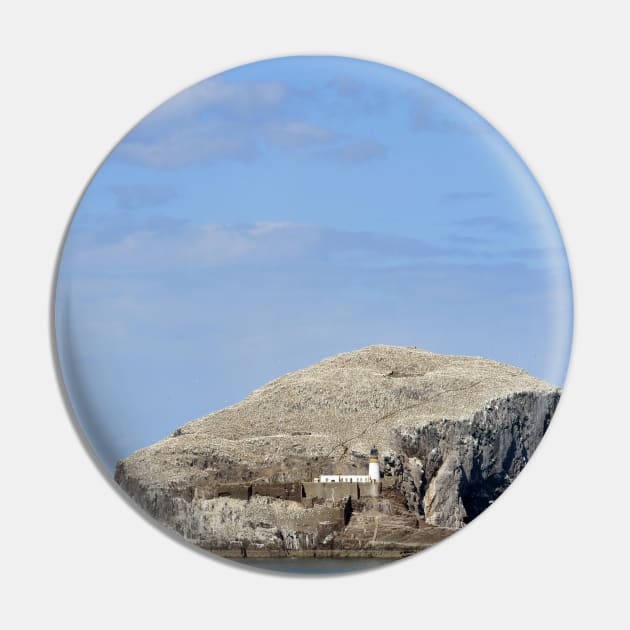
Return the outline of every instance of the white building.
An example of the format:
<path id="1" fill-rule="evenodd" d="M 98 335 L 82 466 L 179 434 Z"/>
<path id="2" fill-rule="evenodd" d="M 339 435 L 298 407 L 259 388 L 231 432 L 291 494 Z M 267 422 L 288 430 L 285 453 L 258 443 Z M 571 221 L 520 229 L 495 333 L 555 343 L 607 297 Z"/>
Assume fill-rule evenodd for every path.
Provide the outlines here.
<path id="1" fill-rule="evenodd" d="M 314 478 L 313 481 L 317 483 L 371 483 L 380 481 L 380 467 L 378 457 L 378 451 L 375 447 L 371 449 L 368 466 L 368 475 L 327 474 L 324 474 Z"/>
<path id="2" fill-rule="evenodd" d="M 369 475 L 337 475 L 332 474 L 328 475 L 322 475 L 319 477 L 314 478 L 314 482 L 327 483 L 343 482 L 360 483 L 366 483 L 370 481 Z"/>

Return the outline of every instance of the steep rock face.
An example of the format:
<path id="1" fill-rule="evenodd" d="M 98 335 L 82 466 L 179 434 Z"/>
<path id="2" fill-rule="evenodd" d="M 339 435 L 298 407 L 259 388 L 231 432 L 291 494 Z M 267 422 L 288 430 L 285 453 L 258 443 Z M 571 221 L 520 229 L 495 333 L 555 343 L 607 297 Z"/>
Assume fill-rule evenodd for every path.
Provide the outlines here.
<path id="1" fill-rule="evenodd" d="M 439 355 L 414 348 L 373 346 L 335 356 L 308 368 L 281 377 L 256 390 L 238 404 L 186 424 L 162 441 L 140 450 L 118 464 L 115 479 L 143 507 L 163 523 L 205 547 L 227 545 L 229 520 L 224 514 L 230 501 L 204 498 L 203 489 L 221 482 L 283 482 L 309 480 L 320 473 L 341 472 L 365 473 L 369 448 L 378 446 L 384 475 L 396 475 L 398 489 L 411 513 L 424 517 L 427 524 L 456 529 L 476 516 L 501 494 L 529 459 L 545 431 L 558 403 L 561 391 L 515 367 L 480 358 Z M 239 507 L 240 538 L 261 541 L 262 546 L 292 540 L 299 546 L 317 545 L 317 529 L 299 504 L 281 500 L 282 509 L 265 517 L 250 517 L 251 510 L 269 510 L 274 501 L 260 504 L 257 499 L 250 507 Z M 283 510 L 289 522 L 281 520 Z"/>
<path id="2" fill-rule="evenodd" d="M 490 401 L 481 409 L 464 418 L 435 421 L 420 427 L 408 426 L 400 429 L 400 454 L 404 471 L 401 489 L 410 504 L 424 514 L 428 523 L 444 527 L 458 528 L 478 515 L 504 491 L 528 461 L 547 428 L 557 405 L 560 395 L 558 389 L 547 392 L 520 392 Z"/>
<path id="3" fill-rule="evenodd" d="M 257 496 L 246 501 L 230 498 L 219 498 L 195 500 L 189 502 L 178 500 L 177 508 L 163 519 L 187 539 L 203 547 L 211 549 L 224 549 L 237 548 L 287 551 L 312 548 L 322 543 L 330 532 L 322 530 L 320 523 L 329 523 L 329 530 L 340 529 L 344 527 L 343 510 L 320 506 L 313 510 L 307 510 L 296 502 Z"/>

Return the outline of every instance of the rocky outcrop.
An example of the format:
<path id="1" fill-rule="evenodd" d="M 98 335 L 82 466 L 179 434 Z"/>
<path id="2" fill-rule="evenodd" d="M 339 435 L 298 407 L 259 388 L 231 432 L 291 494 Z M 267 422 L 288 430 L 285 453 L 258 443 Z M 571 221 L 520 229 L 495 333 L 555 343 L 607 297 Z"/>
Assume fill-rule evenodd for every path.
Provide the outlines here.
<path id="1" fill-rule="evenodd" d="M 457 528 L 476 517 L 504 491 L 529 460 L 547 428 L 557 405 L 560 394 L 556 388 L 548 392 L 518 392 L 488 402 L 483 408 L 464 418 L 436 421 L 422 427 L 407 427 L 400 430 L 400 455 L 405 472 L 401 488 L 409 503 L 424 514 L 428 523 L 446 527 Z"/>
<path id="2" fill-rule="evenodd" d="M 217 549 L 244 547 L 281 550 L 326 548 L 351 539 L 358 550 L 363 529 L 355 524 L 371 517 L 356 504 L 352 515 L 339 516 L 339 505 L 302 505 L 292 485 L 326 472 L 365 473 L 370 447 L 378 446 L 383 473 L 391 479 L 407 515 L 371 507 L 375 521 L 413 546 L 425 546 L 427 537 L 419 537 L 411 530 L 428 531 L 429 526 L 456 529 L 473 519 L 500 495 L 528 461 L 547 428 L 560 396 L 560 389 L 531 376 L 519 368 L 476 357 L 438 355 L 414 348 L 374 346 L 332 357 L 306 369 L 288 374 L 253 392 L 240 403 L 184 425 L 167 438 L 135 453 L 117 465 L 116 481 L 156 519 L 203 547 Z M 235 498 L 216 492 L 219 483 L 272 488 Z M 374 544 L 380 538 L 366 535 L 365 545 Z M 274 491 L 282 485 L 284 494 Z"/>

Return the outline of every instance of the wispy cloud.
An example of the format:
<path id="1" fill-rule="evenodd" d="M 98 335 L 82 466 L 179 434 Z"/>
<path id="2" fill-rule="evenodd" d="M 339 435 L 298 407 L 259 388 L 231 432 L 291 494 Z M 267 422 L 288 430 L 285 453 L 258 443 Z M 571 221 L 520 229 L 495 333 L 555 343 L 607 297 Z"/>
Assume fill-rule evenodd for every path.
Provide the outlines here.
<path id="1" fill-rule="evenodd" d="M 330 142 L 335 139 L 335 134 L 329 130 L 303 121 L 284 121 L 272 123 L 266 127 L 266 135 L 270 142 L 277 147 L 293 149 Z"/>
<path id="2" fill-rule="evenodd" d="M 518 226 L 514 221 L 495 215 L 484 215 L 461 219 L 453 222 L 452 225 L 456 227 L 466 228 L 478 230 L 490 230 L 494 232 L 509 233 L 517 232 Z"/>
<path id="3" fill-rule="evenodd" d="M 130 137 L 121 144 L 117 155 L 126 160 L 146 166 L 161 168 L 180 167 L 216 159 L 224 159 L 246 161 L 253 159 L 257 153 L 256 143 L 253 138 L 243 135 L 240 130 L 232 125 L 221 123 L 203 123 L 174 128 L 150 137 Z"/>
<path id="4" fill-rule="evenodd" d="M 347 76 L 338 76 L 328 82 L 328 86 L 336 92 L 336 94 L 344 98 L 354 98 L 363 92 L 364 90 L 363 86 L 356 80 Z"/>
<path id="5" fill-rule="evenodd" d="M 514 248 L 509 251 L 509 255 L 514 258 L 526 261 L 539 262 L 548 266 L 552 264 L 556 265 L 561 264 L 565 264 L 565 252 L 563 248 L 550 246 L 548 247 L 524 247 Z"/>
<path id="6" fill-rule="evenodd" d="M 410 128 L 415 131 L 457 132 L 474 134 L 485 133 L 492 131 L 492 127 L 471 109 L 461 103 L 445 93 L 441 94 L 432 87 L 427 86 L 423 89 L 418 89 L 408 92 L 407 96 L 408 102 L 408 119 Z"/>
<path id="7" fill-rule="evenodd" d="M 348 164 L 364 163 L 385 158 L 387 154 L 387 147 L 378 141 L 369 139 L 367 140 L 358 140 L 345 143 L 331 149 L 326 153 L 331 157 L 340 162 Z"/>
<path id="8" fill-rule="evenodd" d="M 320 90 L 304 93 L 282 82 L 230 82 L 219 76 L 191 87 L 171 99 L 141 122 L 123 141 L 114 154 L 127 161 L 153 168 L 177 168 L 219 160 L 249 161 L 263 155 L 269 148 L 294 151 L 316 146 L 330 146 L 330 152 L 319 155 L 345 163 L 361 163 L 384 157 L 387 149 L 379 142 L 338 132 L 317 122 L 324 111 L 333 121 L 338 114 L 352 116 L 376 113 L 384 109 L 386 100 L 383 94 L 347 78 L 339 77 Z"/>
<path id="9" fill-rule="evenodd" d="M 213 224 L 193 224 L 182 221 L 169 223 L 166 230 L 160 223 L 151 222 L 140 226 L 129 225 L 125 233 L 119 234 L 115 242 L 110 238 L 101 238 L 101 234 L 95 231 L 78 234 L 67 246 L 67 256 L 69 263 L 83 269 L 92 270 L 113 270 L 117 269 L 150 271 L 186 267 L 218 267 L 237 263 L 288 259 L 305 254 L 311 250 L 321 238 L 318 230 L 310 226 L 279 222 L 228 226 Z"/>
<path id="10" fill-rule="evenodd" d="M 363 232 L 354 232 L 289 222 L 261 222 L 241 225 L 195 224 L 170 220 L 165 222 L 154 221 L 139 225 L 132 225 L 115 235 L 94 230 L 75 235 L 68 241 L 66 254 L 69 265 L 84 270 L 121 270 L 152 271 L 184 267 L 197 268 L 220 267 L 235 265 L 300 261 L 315 264 L 334 261 L 341 264 L 358 264 L 369 268 L 405 264 L 434 257 L 441 258 L 451 256 L 454 250 L 417 239 Z"/>
<path id="11" fill-rule="evenodd" d="M 336 108 L 338 113 L 348 113 L 356 116 L 357 114 L 372 115 L 376 115 L 383 114 L 388 108 L 389 104 L 388 99 L 384 91 L 370 87 L 348 76 L 338 76 L 328 82 L 327 86 L 332 92 L 336 98 L 330 104 L 331 108 Z"/>
<path id="12" fill-rule="evenodd" d="M 199 83 L 181 92 L 169 100 L 151 115 L 152 123 L 162 123 L 172 119 L 181 119 L 191 117 L 203 112 L 218 112 L 229 118 L 259 116 L 267 112 L 277 110 L 286 100 L 289 91 L 287 85 L 281 82 L 242 82 L 226 81 L 223 77 L 218 76 Z"/>
<path id="13" fill-rule="evenodd" d="M 482 262 L 492 265 L 520 261 L 526 264 L 556 264 L 559 251 L 542 248 L 520 248 L 505 240 L 501 233 L 454 233 L 439 241 L 362 231 L 351 231 L 316 225 L 291 222 L 273 221 L 242 224 L 198 224 L 166 217 L 154 218 L 142 224 L 131 223 L 117 231 L 85 228 L 81 233 L 76 232 L 68 242 L 64 256 L 72 267 L 84 271 L 112 273 L 127 272 L 161 273 L 170 270 L 191 270 L 263 267 L 267 265 L 339 265 L 373 270 L 432 264 L 475 264 Z"/>
<path id="14" fill-rule="evenodd" d="M 467 234 L 451 234 L 449 237 L 449 241 L 456 244 L 461 245 L 475 247 L 488 245 L 492 239 L 486 236 L 474 236 Z"/>
<path id="15" fill-rule="evenodd" d="M 445 204 L 459 203 L 477 200 L 483 200 L 492 198 L 494 194 L 488 191 L 458 191 L 445 194 L 441 197 L 440 201 Z"/>
<path id="16" fill-rule="evenodd" d="M 154 186 L 132 185 L 117 185 L 110 188 L 115 196 L 118 207 L 127 210 L 134 210 L 143 207 L 154 207 L 159 206 L 177 197 L 176 191 L 168 188 Z"/>

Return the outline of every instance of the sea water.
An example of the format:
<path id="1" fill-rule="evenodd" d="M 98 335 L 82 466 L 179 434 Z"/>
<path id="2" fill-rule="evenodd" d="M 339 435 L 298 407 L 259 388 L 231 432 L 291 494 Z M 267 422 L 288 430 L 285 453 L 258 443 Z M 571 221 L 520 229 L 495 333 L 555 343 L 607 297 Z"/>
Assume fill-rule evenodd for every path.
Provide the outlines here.
<path id="1" fill-rule="evenodd" d="M 235 558 L 231 560 L 248 567 L 281 573 L 312 575 L 335 574 L 367 570 L 390 563 L 397 559 L 385 558 Z"/>

